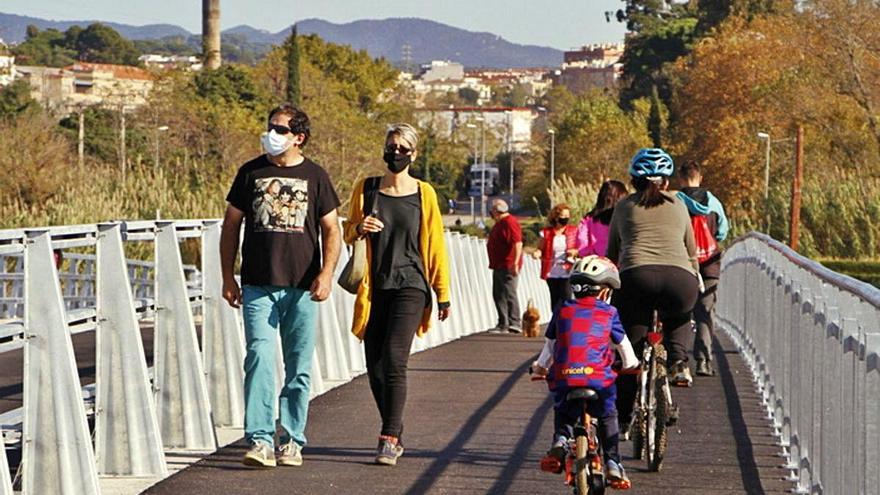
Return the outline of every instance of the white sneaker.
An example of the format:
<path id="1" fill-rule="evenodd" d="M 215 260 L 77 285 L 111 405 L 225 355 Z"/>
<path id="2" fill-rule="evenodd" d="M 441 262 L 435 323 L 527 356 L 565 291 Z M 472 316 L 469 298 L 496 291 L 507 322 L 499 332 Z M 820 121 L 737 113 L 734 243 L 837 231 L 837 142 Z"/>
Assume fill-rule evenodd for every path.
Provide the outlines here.
<path id="1" fill-rule="evenodd" d="M 244 465 L 258 467 L 276 467 L 276 459 L 272 447 L 266 442 L 259 440 L 254 440 L 250 449 L 244 456 L 242 460 Z"/>
<path id="2" fill-rule="evenodd" d="M 300 466 L 303 464 L 302 451 L 302 447 L 297 444 L 291 439 L 288 443 L 281 445 L 276 456 L 277 464 L 283 466 Z"/>

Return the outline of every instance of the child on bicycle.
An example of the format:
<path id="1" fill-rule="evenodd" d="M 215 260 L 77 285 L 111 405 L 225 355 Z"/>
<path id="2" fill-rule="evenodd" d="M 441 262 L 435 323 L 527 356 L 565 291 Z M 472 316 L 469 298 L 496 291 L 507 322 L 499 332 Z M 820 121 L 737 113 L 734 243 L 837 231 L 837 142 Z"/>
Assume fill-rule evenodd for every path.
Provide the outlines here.
<path id="1" fill-rule="evenodd" d="M 554 313 L 545 333 L 545 346 L 537 360 L 533 364 L 533 373 L 545 376 L 554 395 L 554 435 L 552 447 L 541 463 L 542 470 L 561 473 L 575 424 L 581 413 L 576 404 L 566 402 L 567 393 L 574 388 L 589 388 L 597 392 L 598 398 L 589 403 L 588 414 L 599 419 L 598 435 L 604 452 L 607 479 L 612 488 L 629 489 L 630 482 L 621 463 L 618 451 L 618 429 L 615 380 L 617 373 L 612 367 L 615 360 L 615 349 L 620 353 L 623 368 L 636 368 L 638 360 L 622 326 L 616 309 L 609 304 L 612 289 L 620 288 L 618 269 L 609 259 L 594 255 L 580 259 L 574 264 L 570 277 L 573 299 L 563 301 Z"/>

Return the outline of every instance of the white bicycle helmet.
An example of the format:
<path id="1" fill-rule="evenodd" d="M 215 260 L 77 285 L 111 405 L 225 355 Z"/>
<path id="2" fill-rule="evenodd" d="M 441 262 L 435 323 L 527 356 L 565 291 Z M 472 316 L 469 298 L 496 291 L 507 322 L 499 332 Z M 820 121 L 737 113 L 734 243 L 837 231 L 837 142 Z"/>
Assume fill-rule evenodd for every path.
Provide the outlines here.
<path id="1" fill-rule="evenodd" d="M 593 291 L 597 291 L 604 288 L 620 289 L 620 283 L 619 273 L 615 264 L 607 258 L 595 255 L 591 255 L 577 260 L 572 268 L 570 277 L 570 281 L 573 293 L 578 294 Z"/>

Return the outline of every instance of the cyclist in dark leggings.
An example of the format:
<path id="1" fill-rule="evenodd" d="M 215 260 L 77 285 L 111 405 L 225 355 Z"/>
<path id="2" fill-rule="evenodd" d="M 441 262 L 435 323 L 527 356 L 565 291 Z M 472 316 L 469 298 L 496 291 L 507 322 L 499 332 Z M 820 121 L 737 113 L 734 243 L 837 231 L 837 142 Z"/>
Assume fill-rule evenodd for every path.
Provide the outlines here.
<path id="1" fill-rule="evenodd" d="M 687 350 L 692 337 L 691 314 L 699 293 L 698 267 L 694 237 L 687 208 L 681 201 L 667 191 L 673 165 L 671 157 L 660 148 L 647 148 L 639 151 L 631 162 L 630 173 L 636 192 L 619 202 L 615 208 L 609 232 L 608 257 L 617 262 L 620 269 L 621 288 L 615 295 L 613 303 L 618 308 L 623 326 L 639 356 L 652 320 L 654 309 L 658 310 L 663 325 L 667 362 L 673 383 L 690 386 L 692 379 L 687 363 Z M 636 384 L 634 375 L 620 375 L 617 380 L 619 417 L 622 427 L 628 425 L 634 402 Z"/>

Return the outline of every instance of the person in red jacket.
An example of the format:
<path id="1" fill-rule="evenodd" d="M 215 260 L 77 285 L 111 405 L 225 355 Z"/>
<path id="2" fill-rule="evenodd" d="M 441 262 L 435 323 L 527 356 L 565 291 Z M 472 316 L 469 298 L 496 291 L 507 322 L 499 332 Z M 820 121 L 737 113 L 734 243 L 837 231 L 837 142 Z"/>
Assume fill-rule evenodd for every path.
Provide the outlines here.
<path id="1" fill-rule="evenodd" d="M 548 226 L 541 230 L 541 254 L 542 258 L 541 271 L 541 277 L 546 280 L 550 291 L 551 301 L 551 307 L 555 309 L 559 303 L 572 297 L 569 276 L 572 264 L 572 259 L 578 255 L 577 242 L 577 227 L 569 224 L 571 217 L 571 211 L 569 206 L 565 204 L 558 204 L 553 207 L 548 215 Z"/>

